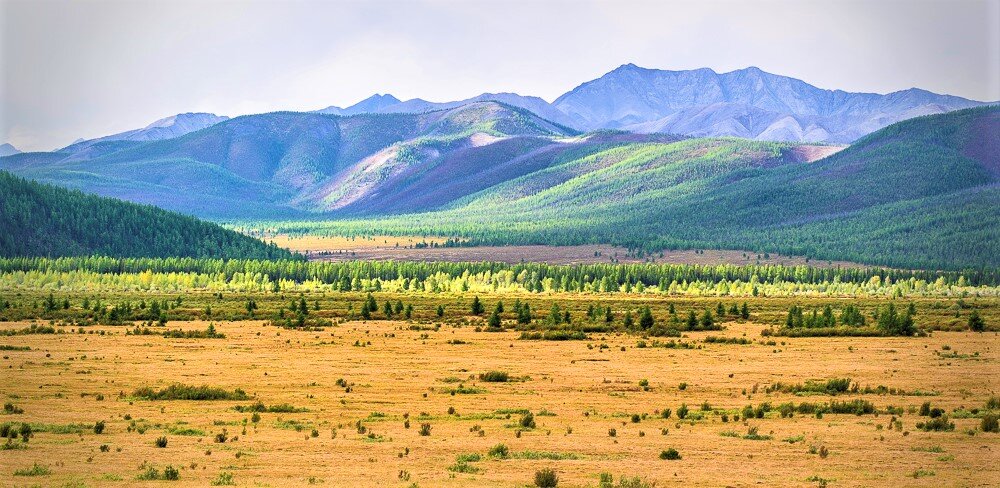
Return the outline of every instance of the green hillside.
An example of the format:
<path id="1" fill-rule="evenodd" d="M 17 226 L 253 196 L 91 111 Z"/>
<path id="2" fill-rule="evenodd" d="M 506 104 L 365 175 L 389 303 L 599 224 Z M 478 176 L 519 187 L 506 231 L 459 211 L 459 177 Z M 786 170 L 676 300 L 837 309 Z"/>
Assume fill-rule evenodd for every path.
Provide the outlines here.
<path id="1" fill-rule="evenodd" d="M 996 156 L 997 136 L 1000 132 L 1000 107 L 986 107 L 908 120 L 869 135 L 844 151 L 812 163 L 794 160 L 796 145 L 731 139 L 697 139 L 668 143 L 636 143 L 589 154 L 515 178 L 459 200 L 445 210 L 377 219 L 281 224 L 280 229 L 292 232 L 373 233 L 422 233 L 464 236 L 476 242 L 499 244 L 532 243 L 551 244 L 612 243 L 650 251 L 666 248 L 728 248 L 805 255 L 818 259 L 850 259 L 867 263 L 907 267 L 948 268 L 1000 266 L 1000 192 Z"/>
<path id="2" fill-rule="evenodd" d="M 0 256 L 51 256 L 101 255 L 117 257 L 204 257 L 258 259 L 286 259 L 294 257 L 291 253 L 213 224 L 153 207 L 84 194 L 80 192 L 28 181 L 0 170 L 0 252 Z"/>
<path id="3" fill-rule="evenodd" d="M 531 142 L 553 145 L 553 139 L 577 134 L 572 130 L 545 120 L 525 110 L 495 102 L 480 102 L 450 109 L 416 114 L 366 114 L 339 116 L 310 113 L 278 112 L 237 117 L 176 138 L 139 143 L 118 141 L 97 143 L 80 152 L 32 153 L 0 158 L 0 168 L 30 179 L 195 215 L 204 218 L 292 218 L 319 212 L 368 213 L 385 210 L 397 212 L 429 209 L 454 199 L 451 193 L 441 192 L 429 199 L 418 192 L 441 184 L 445 180 L 421 178 L 434 167 L 460 167 L 481 172 L 488 164 L 467 165 L 477 158 L 490 161 L 519 157 Z M 415 193 L 406 198 L 386 201 L 384 195 L 398 195 L 413 185 Z M 503 139 L 506 150 L 491 143 Z"/>

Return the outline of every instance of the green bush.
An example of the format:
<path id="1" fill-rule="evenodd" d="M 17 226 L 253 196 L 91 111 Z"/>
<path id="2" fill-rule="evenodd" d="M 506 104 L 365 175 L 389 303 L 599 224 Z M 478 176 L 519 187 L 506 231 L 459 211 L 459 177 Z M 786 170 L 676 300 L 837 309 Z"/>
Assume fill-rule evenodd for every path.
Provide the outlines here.
<path id="1" fill-rule="evenodd" d="M 487 382 L 506 382 L 509 380 L 509 376 L 507 372 L 501 371 L 489 371 L 479 375 L 480 380 Z"/>
<path id="2" fill-rule="evenodd" d="M 998 416 L 994 414 L 985 414 L 981 420 L 981 430 L 984 432 L 1000 433 L 1000 420 L 998 420 Z"/>
<path id="3" fill-rule="evenodd" d="M 534 480 L 535 486 L 539 488 L 552 488 L 558 486 L 558 475 L 553 470 L 547 468 L 535 472 Z"/>
<path id="4" fill-rule="evenodd" d="M 677 450 L 673 448 L 669 448 L 660 452 L 660 459 L 665 460 L 677 460 L 681 459 L 681 456 Z"/>
<path id="5" fill-rule="evenodd" d="M 143 387 L 135 390 L 132 394 L 133 398 L 148 400 L 245 400 L 249 398 L 247 394 L 241 389 L 236 389 L 231 392 L 220 388 L 210 387 L 206 385 L 198 386 L 192 386 L 176 383 L 160 390 L 155 390 L 150 387 Z"/>
<path id="6" fill-rule="evenodd" d="M 36 463 L 30 468 L 24 469 L 20 469 L 13 472 L 13 476 L 45 476 L 51 474 L 51 470 L 47 467 Z"/>
<path id="7" fill-rule="evenodd" d="M 501 443 L 494 446 L 487 452 L 490 457 L 501 459 L 505 459 L 509 457 L 509 449 L 506 445 Z"/>
<path id="8" fill-rule="evenodd" d="M 925 431 L 953 431 L 955 428 L 955 424 L 949 421 L 947 415 L 943 415 L 925 422 L 916 424 L 916 428 Z"/>

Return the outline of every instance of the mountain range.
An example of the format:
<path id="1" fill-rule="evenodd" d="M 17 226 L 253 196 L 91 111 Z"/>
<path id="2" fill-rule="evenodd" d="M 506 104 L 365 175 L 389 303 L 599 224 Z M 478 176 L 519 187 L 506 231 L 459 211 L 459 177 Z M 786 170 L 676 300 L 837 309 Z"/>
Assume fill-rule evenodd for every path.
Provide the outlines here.
<path id="1" fill-rule="evenodd" d="M 53 152 L 18 153 L 0 157 L 0 168 L 30 179 L 216 220 L 309 220 L 308 228 L 322 228 L 317 219 L 338 219 L 331 226 L 351 232 L 440 233 L 492 243 L 612 243 L 635 247 L 711 247 L 780 250 L 785 253 L 904 266 L 1000 265 L 998 258 L 981 256 L 1000 226 L 996 204 L 999 161 L 1000 108 L 993 106 L 952 111 L 981 103 L 917 90 L 880 95 L 821 90 L 803 82 L 749 68 L 719 75 L 710 70 L 660 71 L 625 65 L 558 98 L 554 103 L 514 94 L 486 94 L 457 102 L 436 103 L 377 95 L 347 108 L 330 107 L 314 112 L 278 112 L 228 118 L 207 114 L 179 114 L 138 129 L 72 144 Z M 868 241 L 847 239 L 850 228 L 867 239 L 882 235 L 871 226 L 889 217 L 905 224 L 885 246 L 907 242 L 907 249 L 884 250 Z M 852 146 L 806 142 L 802 140 L 851 140 Z M 909 232 L 920 236 L 925 246 L 912 243 Z"/>
<path id="2" fill-rule="evenodd" d="M 844 259 L 862 263 L 921 268 L 1000 267 L 1000 105 L 914 118 L 876 131 L 845 148 L 727 138 L 686 138 L 674 141 L 651 141 L 632 134 L 633 143 L 586 146 L 566 152 L 551 165 L 475 192 L 432 211 L 393 216 L 382 213 L 362 218 L 289 222 L 268 227 L 286 233 L 379 234 L 462 236 L 478 244 L 577 244 L 610 243 L 642 250 L 715 248 L 766 251 L 824 259 Z"/>
<path id="3" fill-rule="evenodd" d="M 331 106 L 313 112 L 324 114 L 346 116 L 370 113 L 418 113 L 454 108 L 476 102 L 495 101 L 530 111 L 543 118 L 580 131 L 618 129 L 641 133 L 667 133 L 701 137 L 737 137 L 771 141 L 847 143 L 892 123 L 914 117 L 979 106 L 986 103 L 914 88 L 886 94 L 860 93 L 822 89 L 797 79 L 765 72 L 755 66 L 720 74 L 708 68 L 689 70 L 658 70 L 625 64 L 560 96 L 552 104 L 538 97 L 507 93 L 484 93 L 475 97 L 447 102 L 432 102 L 417 98 L 403 101 L 390 94 L 376 94 L 346 108 Z M 146 127 L 99 138 L 76 141 L 58 152 L 79 152 L 98 142 L 160 140 L 183 135 L 224 121 L 229 117 L 203 113 L 184 113 L 158 120 Z"/>
<path id="4" fill-rule="evenodd" d="M 729 136 L 774 141 L 847 143 L 892 123 L 914 117 L 983 105 L 979 102 L 913 88 L 888 94 L 860 93 L 821 89 L 797 79 L 768 73 L 754 67 L 719 74 L 708 68 L 677 71 L 648 69 L 627 63 L 595 80 L 584 83 L 549 103 L 537 97 L 527 97 L 512 93 L 486 93 L 469 99 L 440 103 L 416 99 L 402 101 L 388 94 L 378 94 L 347 108 L 329 107 L 316 112 L 343 115 L 366 113 L 412 113 L 454 107 L 479 101 L 494 100 L 531 111 L 539 116 L 578 130 L 620 129 L 640 133 L 670 133 L 701 137 Z"/>

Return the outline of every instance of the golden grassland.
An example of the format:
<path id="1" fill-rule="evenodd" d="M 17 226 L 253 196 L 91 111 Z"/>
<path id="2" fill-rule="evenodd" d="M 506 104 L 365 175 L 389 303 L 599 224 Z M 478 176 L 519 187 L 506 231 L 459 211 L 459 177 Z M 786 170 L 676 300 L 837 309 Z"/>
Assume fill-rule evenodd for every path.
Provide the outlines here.
<path id="1" fill-rule="evenodd" d="M 237 486 L 531 486 L 536 469 L 551 468 L 558 473 L 560 486 L 599 486 L 599 473 L 640 478 L 655 485 L 724 486 L 995 486 L 1000 478 L 1000 434 L 980 432 L 979 419 L 955 413 L 980 408 L 1000 390 L 1000 336 L 995 332 L 934 332 L 927 337 L 825 338 L 762 338 L 758 321 L 728 322 L 724 331 L 687 333 L 679 340 L 696 348 L 637 347 L 641 337 L 619 333 L 591 334 L 589 341 L 518 341 L 518 332 L 479 332 L 464 319 L 433 327 L 429 318 L 414 322 L 376 320 L 347 322 L 313 332 L 277 328 L 260 321 L 214 322 L 225 339 L 184 339 L 126 335 L 122 326 L 92 326 L 75 333 L 0 337 L 0 344 L 31 349 L 2 351 L 0 395 L 24 413 L 0 415 L 0 422 L 31 422 L 37 433 L 21 449 L 0 451 L 0 486 L 122 486 L 138 484 L 206 486 L 228 472 Z M 874 415 L 804 415 L 782 418 L 775 409 L 761 419 L 732 421 L 746 405 L 839 401 L 869 399 L 881 413 Z M 764 391 L 768 385 L 847 377 L 859 385 L 936 393 L 931 396 L 888 394 L 798 395 Z M 250 401 L 135 400 L 130 394 L 142 386 L 163 387 L 173 383 L 246 390 Z M 947 411 L 955 431 L 923 432 L 915 424 L 928 420 L 915 412 L 925 400 Z M 259 401 L 267 405 L 288 404 L 307 412 L 261 413 L 259 422 L 233 408 Z M 178 481 L 138 481 L 142 464 L 180 469 Z M 481 382 L 478 375 L 492 370 L 508 372 L 514 382 Z M 705 343 L 708 335 L 752 339 L 749 345 Z M 534 413 L 536 427 L 525 430 L 518 427 L 522 409 Z M 486 452 L 501 442 L 509 448 L 509 459 L 490 458 Z M 171 322 L 167 327 L 204 330 L 208 321 Z M 37 476 L 14 476 L 38 463 L 51 473 Z M 661 451 L 676 448 L 681 460 L 660 460 Z M 770 440 L 742 439 L 752 427 Z M 678 420 L 676 412 L 685 403 L 692 411 L 688 419 Z M 888 407 L 903 408 L 898 429 Z M 483 459 L 458 463 L 456 458 L 475 453 Z M 104 420 L 105 432 L 95 435 L 92 424 Z M 0 328 L 24 328 L 28 323 L 0 323 Z M 423 423 L 430 424 L 430 436 L 419 435 Z M 161 435 L 169 441 L 163 449 L 154 445 Z M 225 430 L 229 438 L 222 444 L 214 437 Z M 673 413 L 667 420 L 659 414 L 668 407 Z"/>

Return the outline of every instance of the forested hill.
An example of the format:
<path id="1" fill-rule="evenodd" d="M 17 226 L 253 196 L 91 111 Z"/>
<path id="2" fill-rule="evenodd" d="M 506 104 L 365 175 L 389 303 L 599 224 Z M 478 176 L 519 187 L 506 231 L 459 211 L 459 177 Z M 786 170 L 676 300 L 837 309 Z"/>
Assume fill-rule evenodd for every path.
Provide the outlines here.
<path id="1" fill-rule="evenodd" d="M 907 120 L 873 133 L 843 151 L 816 161 L 797 159 L 799 152 L 817 148 L 734 139 L 690 139 L 672 142 L 635 144 L 587 154 L 489 188 L 440 211 L 353 221 L 279 224 L 277 229 L 291 232 L 442 234 L 495 244 L 562 244 L 611 243 L 655 252 L 665 248 L 713 248 L 776 252 L 826 260 L 839 259 L 893 267 L 955 269 L 1000 266 L 1000 106 L 990 106 Z"/>
<path id="2" fill-rule="evenodd" d="M 85 194 L 81 192 L 28 181 L 0 170 L 0 256 L 50 256 L 103 255 L 117 257 L 205 257 L 259 259 L 293 258 L 291 253 L 255 239 L 194 218 L 148 206 Z"/>

